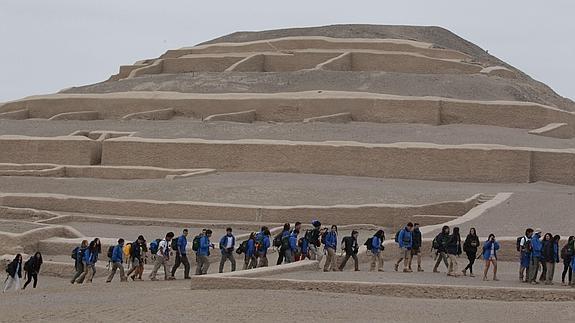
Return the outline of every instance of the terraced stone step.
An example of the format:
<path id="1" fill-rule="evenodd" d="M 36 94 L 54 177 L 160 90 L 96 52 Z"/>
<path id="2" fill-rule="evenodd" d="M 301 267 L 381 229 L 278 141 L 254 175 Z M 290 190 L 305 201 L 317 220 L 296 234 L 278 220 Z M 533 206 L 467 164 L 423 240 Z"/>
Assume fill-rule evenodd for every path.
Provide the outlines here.
<path id="1" fill-rule="evenodd" d="M 433 97 L 399 96 L 359 92 L 315 91 L 266 94 L 251 93 L 247 94 L 232 93 L 224 94 L 200 94 L 165 92 L 138 92 L 134 91 L 100 94 L 59 94 L 32 97 L 0 105 L 0 113 L 27 109 L 30 118 L 50 118 L 57 114 L 72 113 L 80 109 L 96 111 L 102 119 L 119 119 L 130 114 L 146 112 L 169 107 L 177 116 L 199 119 L 204 119 L 211 115 L 237 113 L 251 111 L 255 112 L 255 121 L 299 122 L 305 119 L 341 113 L 349 113 L 354 121 L 385 123 L 416 123 L 436 125 L 455 124 L 472 124 L 531 129 L 539 128 L 551 123 L 566 123 L 568 128 L 575 128 L 575 114 L 547 106 L 525 102 L 497 101 L 472 101 Z"/>

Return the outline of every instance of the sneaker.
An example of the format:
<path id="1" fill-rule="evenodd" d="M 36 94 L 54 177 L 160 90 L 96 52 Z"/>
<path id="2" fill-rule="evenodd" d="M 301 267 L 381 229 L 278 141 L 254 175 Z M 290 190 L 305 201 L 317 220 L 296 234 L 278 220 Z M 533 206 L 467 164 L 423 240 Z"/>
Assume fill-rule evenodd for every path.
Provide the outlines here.
<path id="1" fill-rule="evenodd" d="M 361 270 L 357 269 L 354 269 L 355 272 L 356 270 L 356 272 Z"/>
<path id="2" fill-rule="evenodd" d="M 176 280 L 176 278 L 174 277 L 167 277 L 166 281 L 167 280 Z"/>
<path id="3" fill-rule="evenodd" d="M 439 273 L 439 272 L 436 268 L 435 270 L 434 268 L 433 273 Z"/>
<path id="4" fill-rule="evenodd" d="M 155 277 L 149 279 L 152 281 L 157 281 L 159 280 Z"/>
<path id="5" fill-rule="evenodd" d="M 466 271 L 467 270 L 462 270 L 462 272 L 463 276 L 467 276 Z"/>
<path id="6" fill-rule="evenodd" d="M 417 271 L 420 272 L 424 272 L 424 271 L 420 266 Z"/>
<path id="7" fill-rule="evenodd" d="M 397 273 L 399 265 L 399 264 L 395 264 L 394 269 Z"/>
<path id="8" fill-rule="evenodd" d="M 384 272 L 384 270 L 382 269 L 378 269 L 378 272 Z"/>
<path id="9" fill-rule="evenodd" d="M 185 280 L 188 280 L 192 278 L 188 276 L 189 277 L 184 277 Z"/>
<path id="10" fill-rule="evenodd" d="M 471 277 L 475 277 L 476 276 L 472 273 L 471 272 L 469 276 Z"/>
<path id="11" fill-rule="evenodd" d="M 404 269 L 403 270 L 404 273 L 409 273 L 410 271 L 406 268 Z M 396 271 L 397 271 L 397 270 L 396 269 Z"/>
<path id="12" fill-rule="evenodd" d="M 499 281 L 499 279 L 495 277 L 494 276 L 493 281 Z"/>

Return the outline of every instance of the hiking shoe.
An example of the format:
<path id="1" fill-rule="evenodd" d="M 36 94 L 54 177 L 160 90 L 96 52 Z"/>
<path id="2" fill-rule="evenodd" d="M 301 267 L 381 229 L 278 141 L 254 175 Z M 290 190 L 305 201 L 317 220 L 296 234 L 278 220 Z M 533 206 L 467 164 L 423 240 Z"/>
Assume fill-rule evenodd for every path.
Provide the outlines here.
<path id="1" fill-rule="evenodd" d="M 397 272 L 398 270 L 399 264 L 395 264 L 394 270 Z"/>

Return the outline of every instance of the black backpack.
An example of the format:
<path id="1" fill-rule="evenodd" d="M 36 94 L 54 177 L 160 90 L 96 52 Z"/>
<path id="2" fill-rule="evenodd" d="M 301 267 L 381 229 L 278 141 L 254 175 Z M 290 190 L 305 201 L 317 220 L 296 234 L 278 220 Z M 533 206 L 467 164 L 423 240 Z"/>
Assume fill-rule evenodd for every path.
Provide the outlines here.
<path id="1" fill-rule="evenodd" d="M 192 250 L 194 251 L 198 251 L 200 247 L 200 240 L 201 236 L 200 235 L 196 235 L 198 236 L 195 236 L 192 242 Z"/>
<path id="2" fill-rule="evenodd" d="M 107 253 L 107 257 L 110 259 L 112 258 L 113 254 L 113 253 L 115 246 L 110 246 L 108 249 Z"/>
<path id="3" fill-rule="evenodd" d="M 371 251 L 372 249 L 372 247 L 373 237 L 369 237 L 371 238 L 368 238 L 364 244 L 366 246 L 367 250 Z"/>
<path id="4" fill-rule="evenodd" d="M 281 247 L 282 245 L 282 239 L 283 231 L 274 237 L 273 242 L 273 246 L 277 248 Z"/>
<path id="5" fill-rule="evenodd" d="M 81 248 L 79 247 L 77 247 L 73 249 L 71 256 L 72 259 L 77 260 L 78 260 L 77 258 L 79 249 Z"/>
<path id="6" fill-rule="evenodd" d="M 284 250 L 290 249 L 290 238 L 291 234 L 282 237 L 281 241 L 281 245 L 282 249 L 286 249 Z"/>
<path id="7" fill-rule="evenodd" d="M 29 271 L 33 268 L 31 268 L 32 256 L 31 258 L 27 260 L 24 264 L 24 267 L 23 267 L 25 271 Z"/>
<path id="8" fill-rule="evenodd" d="M 246 240 L 242 242 L 236 250 L 237 255 L 238 254 L 241 254 L 247 251 L 247 245 L 249 240 Z"/>
<path id="9" fill-rule="evenodd" d="M 517 238 L 516 243 L 516 249 L 519 253 L 521 250 L 521 240 L 525 237 L 521 236 Z"/>
<path id="10" fill-rule="evenodd" d="M 178 242 L 179 238 L 173 238 L 171 241 L 171 249 L 175 251 L 179 250 L 178 249 Z"/>

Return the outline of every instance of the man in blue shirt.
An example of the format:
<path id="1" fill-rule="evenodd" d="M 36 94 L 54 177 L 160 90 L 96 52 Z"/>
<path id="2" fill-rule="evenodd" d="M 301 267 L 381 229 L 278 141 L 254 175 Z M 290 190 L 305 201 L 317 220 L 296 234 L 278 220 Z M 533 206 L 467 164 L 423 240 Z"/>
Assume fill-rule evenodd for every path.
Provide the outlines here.
<path id="1" fill-rule="evenodd" d="M 228 227 L 226 230 L 226 234 L 221 238 L 219 243 L 219 247 L 221 251 L 221 257 L 219 269 L 219 273 L 223 273 L 224 266 L 226 261 L 229 260 L 231 263 L 231 272 L 235 271 L 236 267 L 236 263 L 234 255 L 235 241 L 235 237 L 232 233 L 232 228 Z"/>
<path id="2" fill-rule="evenodd" d="M 199 242 L 199 247 L 196 253 L 197 265 L 196 271 L 196 275 L 203 275 L 207 274 L 210 265 L 209 258 L 210 253 L 208 249 L 214 246 L 210 243 L 210 238 L 212 234 L 212 230 L 207 229 L 204 235 L 201 236 Z"/>
<path id="3" fill-rule="evenodd" d="M 114 247 L 111 260 L 112 264 L 112 269 L 106 281 L 107 283 L 111 282 L 118 268 L 120 271 L 120 277 L 122 282 L 127 281 L 124 270 L 123 265 L 123 253 L 124 239 L 120 238 L 117 245 Z"/>
<path id="4" fill-rule="evenodd" d="M 184 264 L 184 279 L 191 279 L 190 274 L 190 264 L 187 255 L 187 243 L 188 229 L 184 229 L 182 235 L 177 238 L 177 248 L 176 252 L 175 263 L 171 271 L 171 277 L 174 277 L 177 269 L 179 268 L 180 264 Z"/>

